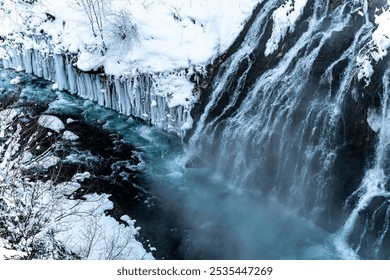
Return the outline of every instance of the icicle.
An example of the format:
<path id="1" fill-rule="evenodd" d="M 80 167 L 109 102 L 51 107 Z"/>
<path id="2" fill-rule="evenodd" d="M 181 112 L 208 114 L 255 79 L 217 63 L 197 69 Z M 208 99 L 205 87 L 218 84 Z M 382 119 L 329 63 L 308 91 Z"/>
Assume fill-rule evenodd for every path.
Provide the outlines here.
<path id="1" fill-rule="evenodd" d="M 18 44 L 14 47 L 3 47 L 1 63 L 3 67 L 16 69 L 18 71 L 25 71 L 52 81 L 57 83 L 60 90 L 68 90 L 71 94 L 76 94 L 80 97 L 86 99 L 96 102 L 100 105 L 110 108 L 124 114 L 134 116 L 142 119 L 161 129 L 168 130 L 180 136 L 182 133 L 182 125 L 186 123 L 188 114 L 184 113 L 184 108 L 181 106 L 167 110 L 169 99 L 156 93 L 153 74 L 147 74 L 139 73 L 135 70 L 129 75 L 118 77 L 83 72 L 74 67 L 72 54 L 55 53 L 52 45 L 41 38 L 37 38 L 29 43 L 28 47 Z"/>
<path id="2" fill-rule="evenodd" d="M 57 54 L 54 55 L 55 69 L 56 77 L 56 81 L 58 85 L 60 90 L 68 90 L 69 88 L 68 80 L 66 74 L 66 68 L 64 63 L 64 59 L 63 55 Z"/>

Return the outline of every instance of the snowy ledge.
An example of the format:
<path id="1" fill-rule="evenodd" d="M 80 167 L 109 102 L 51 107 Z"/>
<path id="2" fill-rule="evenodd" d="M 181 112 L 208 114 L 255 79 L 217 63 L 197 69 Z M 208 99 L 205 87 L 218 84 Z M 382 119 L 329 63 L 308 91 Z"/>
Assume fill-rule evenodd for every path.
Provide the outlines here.
<path id="1" fill-rule="evenodd" d="M 57 1 L 53 0 L 19 1 L 5 0 L 0 10 L 0 16 L 4 19 L 0 24 L 0 64 L 6 67 L 25 71 L 55 82 L 55 88 L 69 91 L 125 114 L 140 118 L 160 128 L 181 136 L 192 127 L 191 110 L 198 99 L 198 93 L 194 87 L 205 74 L 206 65 L 211 63 L 231 45 L 242 29 L 253 9 L 261 0 L 234 0 L 192 1 L 166 0 L 152 1 L 102 0 L 85 1 L 81 0 Z M 91 9 L 84 5 L 87 1 L 99 6 L 95 19 L 89 21 Z"/>
<path id="2" fill-rule="evenodd" d="M 21 39 L 14 36 L 8 36 L 0 46 L 0 66 L 30 73 L 54 82 L 53 89 L 66 90 L 83 98 L 96 102 L 101 105 L 127 115 L 139 118 L 159 128 L 182 137 L 184 136 L 186 131 L 192 127 L 191 110 L 198 99 L 198 91 L 194 89 L 204 74 L 203 67 L 194 67 L 190 69 L 175 70 L 162 73 L 147 73 L 134 69 L 130 72 L 125 71 L 120 75 L 114 75 L 106 73 L 104 67 L 100 66 L 90 69 L 86 67 L 79 67 L 78 63 L 81 57 L 68 51 L 54 52 L 55 47 L 47 36 L 25 35 Z M 20 32 L 16 36 L 23 36 Z"/>
<path id="3" fill-rule="evenodd" d="M 360 52 L 357 58 L 357 75 L 359 80 L 363 80 L 365 82 L 366 86 L 370 84 L 372 75 L 374 74 L 374 65 L 384 58 L 388 55 L 388 50 L 390 47 L 390 0 L 387 0 L 387 6 L 381 8 L 376 10 L 375 15 L 375 21 L 374 26 L 375 29 L 372 34 L 370 41 L 366 43 Z"/>

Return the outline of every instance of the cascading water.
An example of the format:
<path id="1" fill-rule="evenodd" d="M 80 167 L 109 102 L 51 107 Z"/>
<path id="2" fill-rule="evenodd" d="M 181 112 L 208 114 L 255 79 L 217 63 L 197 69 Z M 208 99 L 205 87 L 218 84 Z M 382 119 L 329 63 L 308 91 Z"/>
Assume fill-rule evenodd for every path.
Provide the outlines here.
<path id="1" fill-rule="evenodd" d="M 367 243 L 371 246 L 373 251 L 370 257 L 381 258 L 386 258 L 388 253 L 384 250 L 389 241 L 389 222 L 390 208 L 389 202 L 390 192 L 388 191 L 389 173 L 388 152 L 389 154 L 390 134 L 389 128 L 390 121 L 389 94 L 390 78 L 390 69 L 387 69 L 383 78 L 383 91 L 381 94 L 381 111 L 379 115 L 373 113 L 369 117 L 369 122 L 374 130 L 379 132 L 373 164 L 366 172 L 362 183 L 346 202 L 346 206 L 351 203 L 351 199 L 354 197 L 353 208 L 335 240 L 339 251 L 343 252 L 346 258 L 358 258 L 361 249 L 366 249 Z M 350 247 L 349 242 L 354 244 Z M 353 233 L 355 229 L 358 233 Z M 367 254 L 364 250 L 362 254 Z M 375 202 L 376 199 L 380 202 Z"/>
<path id="2" fill-rule="evenodd" d="M 294 210 L 330 231 L 337 232 L 333 241 L 346 258 L 389 258 L 390 254 L 384 245 L 390 242 L 389 222 L 388 179 L 387 161 L 389 134 L 387 127 L 389 120 L 388 104 L 389 69 L 384 73 L 384 62 L 377 65 L 369 86 L 357 79 L 357 58 L 370 40 L 375 27 L 372 20 L 376 8 L 384 7 L 381 1 L 287 1 L 281 7 L 281 0 L 262 1 L 255 11 L 249 27 L 232 49 L 228 51 L 226 60 L 221 64 L 202 97 L 203 110 L 195 117 L 197 125 L 189 141 L 189 150 L 204 161 L 211 170 L 231 189 L 249 193 L 262 197 L 276 197 Z M 376 135 L 370 120 L 372 111 L 380 106 L 381 112 Z M 283 10 L 291 19 L 277 22 L 276 17 Z M 383 88 L 379 79 L 383 75 Z M 290 32 L 285 36 L 283 29 Z"/>

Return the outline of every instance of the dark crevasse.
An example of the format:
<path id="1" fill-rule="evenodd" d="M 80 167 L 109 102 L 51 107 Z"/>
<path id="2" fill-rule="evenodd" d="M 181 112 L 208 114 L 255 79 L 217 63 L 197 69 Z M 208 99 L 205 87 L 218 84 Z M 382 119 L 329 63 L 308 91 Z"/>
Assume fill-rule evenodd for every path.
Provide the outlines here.
<path id="1" fill-rule="evenodd" d="M 368 85 L 357 78 L 358 67 L 357 58 L 370 40 L 375 27 L 373 23 L 375 10 L 386 5 L 381 1 L 308 1 L 292 32 L 288 33 L 272 54 L 267 49 L 267 42 L 271 35 L 273 26 L 273 14 L 282 1 L 271 1 L 259 4 L 247 26 L 231 49 L 223 57 L 224 61 L 214 69 L 206 90 L 202 94 L 199 106 L 192 112 L 196 125 L 189 138 L 189 151 L 194 159 L 201 158 L 203 162 L 228 189 L 248 193 L 259 199 L 270 198 L 279 200 L 290 209 L 311 220 L 326 230 L 334 233 L 333 243 L 344 258 L 390 259 L 389 203 L 388 124 L 389 65 L 386 57 L 374 65 L 374 73 Z"/>

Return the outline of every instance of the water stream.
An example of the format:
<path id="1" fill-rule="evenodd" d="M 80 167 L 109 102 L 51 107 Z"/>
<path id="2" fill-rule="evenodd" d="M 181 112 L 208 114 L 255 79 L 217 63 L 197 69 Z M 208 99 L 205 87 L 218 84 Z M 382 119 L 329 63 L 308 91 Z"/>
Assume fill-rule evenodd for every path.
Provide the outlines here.
<path id="1" fill-rule="evenodd" d="M 201 158 L 217 180 L 229 190 L 271 200 L 281 201 L 289 210 L 307 218 L 328 231 L 334 233 L 336 246 L 343 258 L 389 258 L 389 246 L 388 157 L 388 68 L 387 59 L 377 59 L 370 82 L 358 79 L 359 67 L 358 58 L 370 55 L 370 41 L 376 26 L 373 22 L 374 14 L 379 15 L 386 4 L 382 1 L 286 1 L 290 4 L 281 5 L 280 1 L 263 1 L 257 8 L 247 29 L 229 51 L 225 61 L 218 66 L 201 100 L 202 108 L 197 111 L 196 126 L 189 141 L 189 151 L 196 158 Z M 285 8 L 291 13 L 303 5 L 303 14 L 292 23 L 276 16 Z M 291 31 L 272 38 L 284 28 Z"/>

